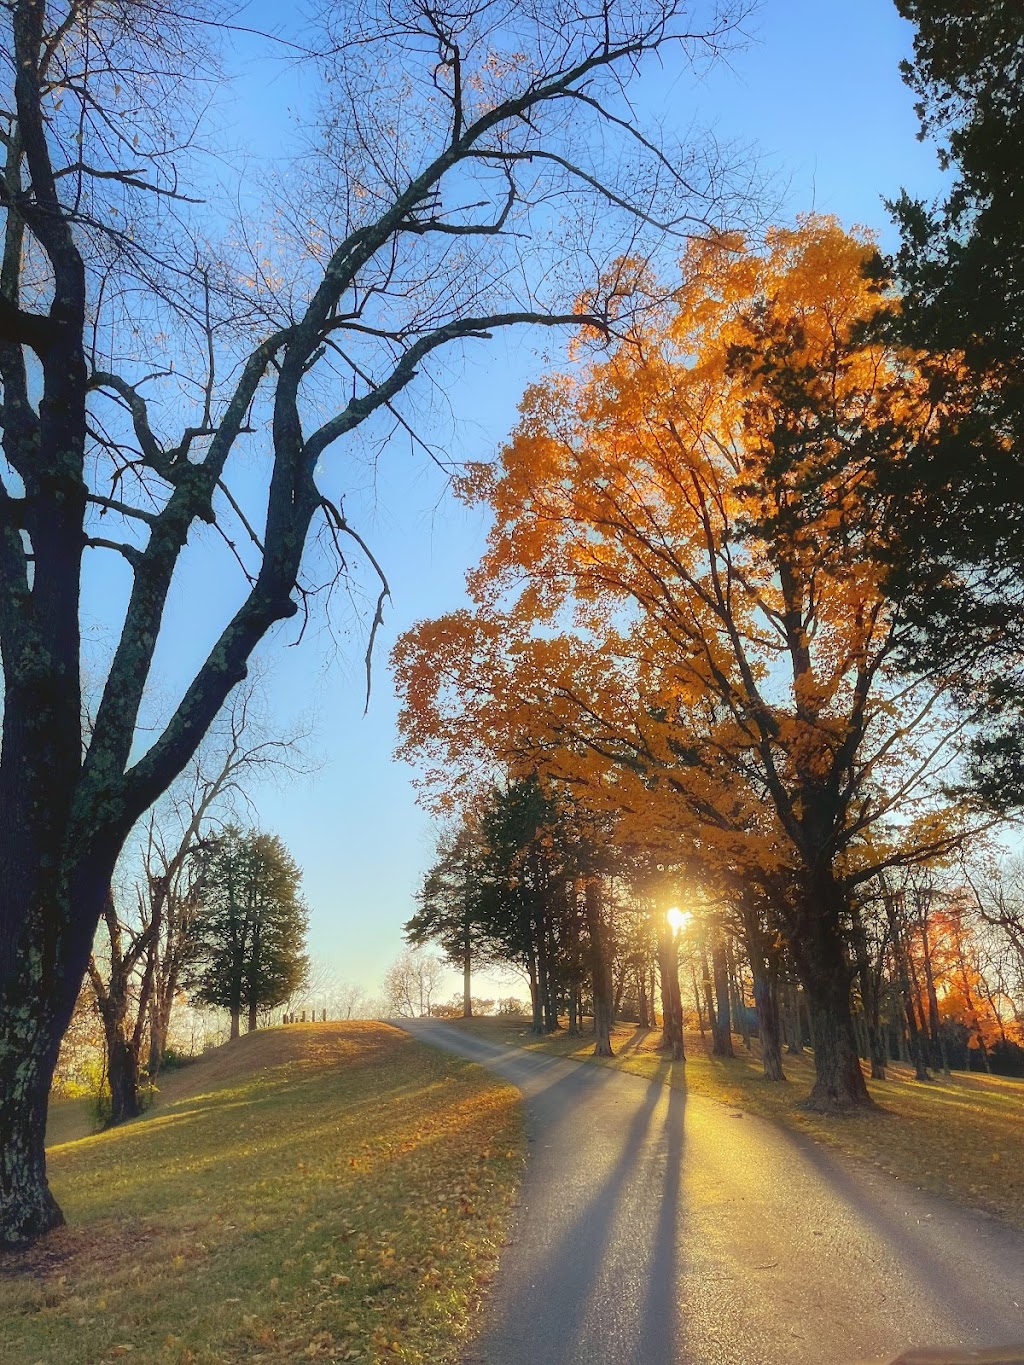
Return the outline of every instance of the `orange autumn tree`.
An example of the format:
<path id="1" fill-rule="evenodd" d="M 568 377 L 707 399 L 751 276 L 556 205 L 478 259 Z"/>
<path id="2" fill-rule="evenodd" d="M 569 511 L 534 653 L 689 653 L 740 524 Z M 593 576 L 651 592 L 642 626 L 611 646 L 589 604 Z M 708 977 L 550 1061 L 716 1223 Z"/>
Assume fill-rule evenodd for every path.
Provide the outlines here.
<path id="1" fill-rule="evenodd" d="M 967 1048 L 978 1056 L 984 1069 L 989 1070 L 988 1053 L 1000 1042 L 1021 1044 L 1024 1040 L 1024 1023 L 1017 1018 L 1015 1004 L 1000 988 L 997 980 L 991 979 L 985 959 L 984 942 L 979 930 L 984 928 L 971 908 L 968 895 L 962 892 L 951 896 L 935 913 L 933 935 L 938 1012 L 942 1023 L 958 1026 L 965 1031 Z"/>
<path id="2" fill-rule="evenodd" d="M 891 664 L 904 627 L 882 592 L 878 545 L 886 514 L 872 475 L 879 461 L 899 460 L 935 415 L 911 356 L 869 339 L 864 324 L 888 304 L 869 279 L 873 245 L 825 218 L 772 232 L 760 253 L 734 235 L 693 243 L 681 262 L 681 282 L 644 328 L 529 391 L 518 428 L 497 466 L 474 466 L 462 491 L 493 508 L 495 521 L 487 553 L 471 579 L 476 609 L 416 627 L 396 650 L 407 752 L 441 772 L 475 752 L 543 761 L 558 779 L 580 784 L 664 838 L 667 830 L 712 884 L 751 887 L 770 904 L 807 994 L 814 1026 L 817 1077 L 810 1103 L 828 1109 L 868 1104 L 851 1017 L 848 939 L 851 894 L 882 867 L 934 857 L 962 836 L 972 812 L 950 813 L 939 787 L 956 757 L 958 726 L 943 705 L 957 670 L 910 684 L 897 679 Z"/>

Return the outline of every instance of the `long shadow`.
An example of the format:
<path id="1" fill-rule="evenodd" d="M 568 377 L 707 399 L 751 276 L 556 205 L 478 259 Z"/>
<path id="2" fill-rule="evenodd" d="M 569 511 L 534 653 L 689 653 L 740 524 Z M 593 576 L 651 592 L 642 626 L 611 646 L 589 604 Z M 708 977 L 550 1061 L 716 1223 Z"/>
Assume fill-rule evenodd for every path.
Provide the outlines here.
<path id="1" fill-rule="evenodd" d="M 602 1313 L 601 1294 L 607 1294 L 609 1262 L 618 1270 L 622 1262 L 620 1212 L 637 1195 L 625 1200 L 632 1172 L 642 1160 L 668 1067 L 662 1066 L 632 1117 L 614 1163 L 579 1214 L 562 1222 L 558 1236 L 531 1257 L 527 1282 L 514 1283 L 498 1298 L 499 1318 L 488 1340 L 497 1352 L 479 1357 L 489 1365 L 549 1361 L 566 1365 L 585 1360 L 631 1365 L 668 1365 L 679 1348 L 675 1300 L 680 1279 L 680 1236 L 684 1093 L 665 1086 L 669 1108 L 665 1120 L 665 1163 L 660 1202 L 639 1239 L 635 1232 L 625 1242 L 644 1287 L 634 1302 L 619 1302 L 616 1313 Z M 1014 1337 L 1024 1342 L 1024 1315 L 1018 1307 L 1022 1295 L 1005 1291 L 1015 1267 L 1024 1264 L 1024 1236 L 996 1222 L 980 1222 L 978 1239 L 956 1239 L 963 1224 L 944 1227 L 944 1210 L 956 1221 L 957 1206 L 921 1198 L 921 1223 L 908 1215 L 905 1201 L 892 1202 L 887 1180 L 876 1188 L 808 1138 L 768 1121 L 775 1135 L 802 1157 L 843 1207 L 883 1244 L 904 1277 L 918 1313 L 922 1302 L 935 1313 L 935 1337 L 969 1334 L 978 1346 Z M 563 1058 L 548 1058 L 549 1070 L 533 1052 L 522 1070 L 530 1105 L 538 1109 L 547 1141 L 565 1141 L 558 1129 L 558 1109 L 577 1113 L 580 1126 L 594 1123 L 606 1085 L 625 1079 L 624 1073 L 576 1064 L 567 1073 Z M 592 1338 L 607 1317 L 619 1328 L 615 1342 Z M 533 1080 L 548 1071 L 547 1083 L 538 1087 Z M 590 1101 L 594 1117 L 582 1107 Z"/>
<path id="2" fill-rule="evenodd" d="M 596 1188 L 585 1180 L 587 1203 L 571 1221 L 561 1220 L 557 1235 L 541 1248 L 534 1247 L 545 1231 L 532 1221 L 547 1216 L 544 1198 L 545 1171 L 528 1174 L 522 1197 L 527 1206 L 520 1230 L 520 1253 L 505 1263 L 513 1285 L 497 1295 L 497 1319 L 483 1344 L 480 1359 L 491 1365 L 515 1361 L 615 1361 L 617 1365 L 666 1365 L 674 1359 L 677 1228 L 685 1092 L 665 1086 L 671 1064 L 667 1060 L 650 1083 L 621 1140 L 613 1163 Z M 622 1079 L 617 1073 L 582 1067 L 545 1088 L 540 1118 L 540 1132 L 554 1142 L 569 1143 L 563 1114 L 593 1125 L 579 1102 L 599 1103 L 600 1092 Z M 651 1136 L 655 1111 L 662 1097 L 668 1097 L 664 1142 L 658 1146 Z M 648 1183 L 654 1158 L 665 1161 L 664 1186 Z M 607 1111 L 602 1117 L 608 1141 L 616 1141 Z"/>
<path id="3" fill-rule="evenodd" d="M 638 1048 L 640 1043 L 644 1041 L 654 1030 L 648 1028 L 646 1029 L 638 1027 L 628 1040 L 618 1046 L 618 1055 L 622 1055 Z"/>
<path id="4" fill-rule="evenodd" d="M 951 1313 L 963 1323 L 973 1323 L 976 1331 L 992 1336 L 991 1346 L 1005 1344 L 994 1337 L 1005 1336 L 1008 1328 L 1014 1332 L 1017 1342 L 1024 1343 L 1024 1314 L 1018 1306 L 1021 1301 L 1020 1291 L 1011 1296 L 1012 1312 L 1004 1305 L 1004 1321 L 992 1321 L 981 1302 L 988 1292 L 985 1267 L 966 1264 L 967 1248 L 943 1239 L 950 1252 L 948 1260 L 936 1255 L 929 1243 L 937 1232 L 931 1216 L 937 1212 L 940 1230 L 944 1214 L 954 1219 L 970 1213 L 936 1195 L 922 1197 L 922 1203 L 936 1202 L 937 1208 L 926 1213 L 928 1237 L 897 1208 L 887 1202 L 885 1191 L 873 1189 L 844 1168 L 841 1163 L 804 1136 L 780 1130 L 817 1174 L 835 1191 L 837 1197 L 882 1239 L 908 1278 L 917 1283 L 938 1310 Z M 1005 1270 L 1024 1261 L 1024 1236 L 1017 1230 L 992 1220 L 982 1224 L 983 1215 L 977 1215 L 992 1245 L 992 1262 Z M 991 1307 L 999 1310 L 999 1292 L 992 1296 Z M 871 1122 L 870 1116 L 848 1121 Z"/>
<path id="5" fill-rule="evenodd" d="M 677 1321 L 682 1270 L 680 1262 L 679 1223 L 682 1216 L 681 1199 L 684 1134 L 685 1091 L 669 1086 L 668 1107 L 664 1125 L 666 1137 L 665 1170 L 660 1208 L 653 1238 L 648 1284 L 637 1356 L 640 1361 L 671 1363 L 677 1359 Z"/>

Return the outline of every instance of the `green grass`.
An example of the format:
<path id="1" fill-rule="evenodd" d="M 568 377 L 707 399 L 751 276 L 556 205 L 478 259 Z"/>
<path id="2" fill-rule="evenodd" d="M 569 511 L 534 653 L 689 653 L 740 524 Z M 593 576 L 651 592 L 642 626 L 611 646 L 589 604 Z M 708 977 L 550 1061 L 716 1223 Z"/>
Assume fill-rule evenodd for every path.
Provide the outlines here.
<path id="1" fill-rule="evenodd" d="M 386 1025 L 356 1023 L 283 1028 L 245 1038 L 166 1081 L 157 1109 L 131 1125 L 50 1147 L 50 1181 L 69 1222 L 27 1255 L 0 1260 L 0 1360 L 16 1365 L 92 1365 L 120 1358 L 177 1365 L 296 1360 L 440 1362 L 456 1359 L 497 1257 L 524 1159 L 518 1093 L 477 1067 L 426 1048 Z"/>
<path id="2" fill-rule="evenodd" d="M 616 1027 L 612 1041 L 617 1055 L 611 1059 L 592 1058 L 593 1035 L 571 1038 L 564 1032 L 536 1039 L 522 1020 L 478 1019 L 454 1025 L 504 1043 L 611 1066 L 703 1095 L 775 1121 L 917 1185 L 1024 1227 L 1024 1081 L 962 1072 L 923 1084 L 914 1081 L 911 1068 L 891 1065 L 886 1082 L 868 1082 L 877 1110 L 840 1119 L 813 1113 L 799 1107 L 814 1083 L 812 1056 L 784 1057 L 787 1084 L 766 1082 L 756 1053 L 746 1053 L 739 1039 L 734 1039 L 736 1059 L 715 1058 L 697 1033 L 686 1035 L 687 1063 L 672 1063 L 656 1050 L 661 1031 L 641 1031 L 627 1024 Z"/>

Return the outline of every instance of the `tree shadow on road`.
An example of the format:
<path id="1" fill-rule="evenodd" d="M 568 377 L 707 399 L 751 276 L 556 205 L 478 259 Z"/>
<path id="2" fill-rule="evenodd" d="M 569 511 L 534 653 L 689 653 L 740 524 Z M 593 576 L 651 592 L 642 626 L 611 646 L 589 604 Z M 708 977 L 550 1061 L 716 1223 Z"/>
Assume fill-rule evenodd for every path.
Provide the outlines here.
<path id="1" fill-rule="evenodd" d="M 520 1232 L 520 1266 L 525 1277 L 496 1295 L 494 1329 L 480 1359 L 490 1361 L 545 1359 L 569 1365 L 573 1362 L 614 1361 L 619 1365 L 673 1361 L 676 1350 L 676 1307 L 680 1268 L 678 1226 L 684 1134 L 685 1090 L 668 1085 L 675 1064 L 665 1058 L 621 1135 L 615 1131 L 616 1104 L 613 1098 L 622 1074 L 580 1066 L 527 1090 L 531 1126 L 543 1136 L 544 1148 L 535 1149 L 523 1194 L 526 1207 Z M 581 1169 L 579 1187 L 568 1193 L 558 1211 L 547 1206 L 548 1169 L 556 1163 L 545 1154 L 557 1144 L 571 1144 L 580 1124 L 602 1126 L 600 1153 L 609 1152 L 605 1165 Z M 585 1191 L 583 1207 L 572 1206 L 578 1191 Z M 558 1235 L 547 1240 L 545 1226 L 558 1226 Z M 513 1338 L 518 1349 L 508 1354 Z"/>

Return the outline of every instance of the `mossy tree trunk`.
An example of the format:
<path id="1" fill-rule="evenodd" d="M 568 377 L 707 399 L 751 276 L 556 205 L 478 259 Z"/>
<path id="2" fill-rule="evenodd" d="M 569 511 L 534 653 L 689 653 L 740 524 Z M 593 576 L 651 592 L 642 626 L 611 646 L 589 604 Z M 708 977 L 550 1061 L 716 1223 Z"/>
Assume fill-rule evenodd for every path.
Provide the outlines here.
<path id="1" fill-rule="evenodd" d="M 40 877 L 17 936 L 8 947 L 0 982 L 0 1247 L 23 1247 L 64 1221 L 46 1180 L 45 1135 L 50 1086 L 62 1039 L 73 1012 L 91 946 L 91 931 L 84 926 L 97 920 L 106 894 L 101 875 L 91 886 L 89 877 L 78 877 L 69 890 L 84 919 L 76 924 L 69 911 L 68 900 L 55 901 L 55 878 Z M 96 910 L 90 917 L 89 891 Z"/>

